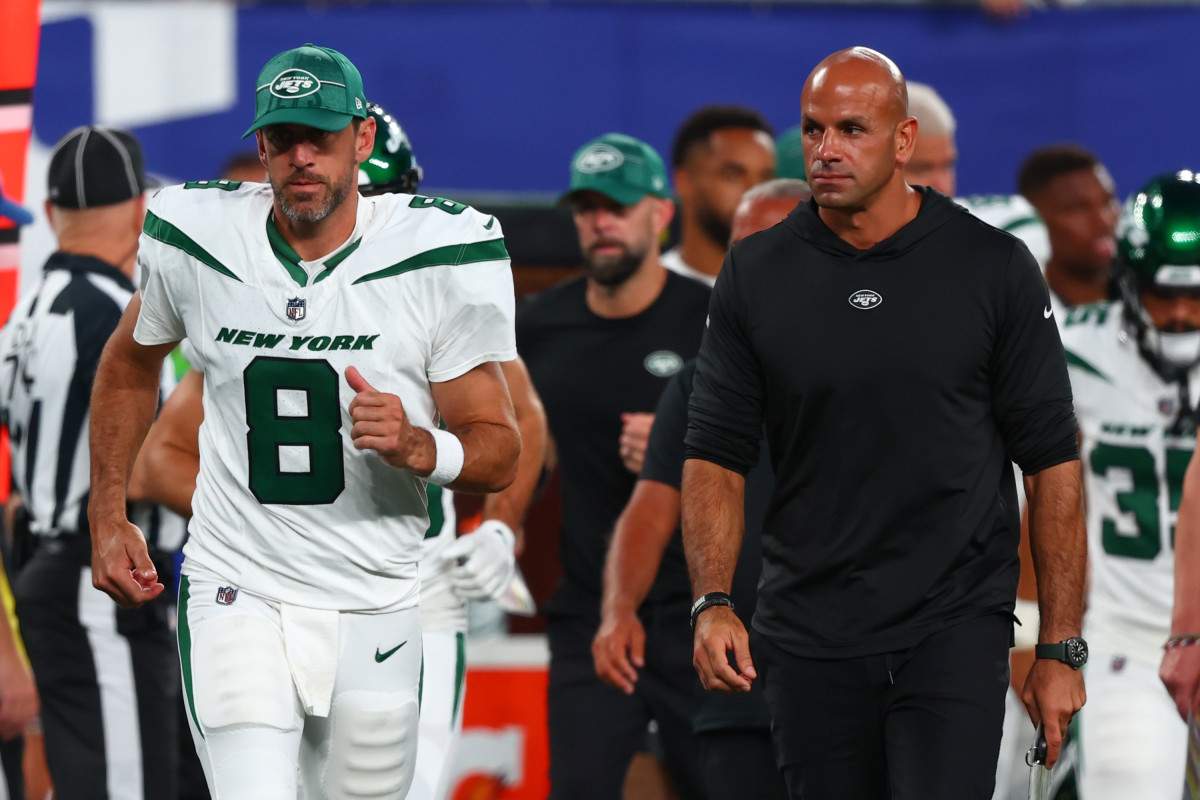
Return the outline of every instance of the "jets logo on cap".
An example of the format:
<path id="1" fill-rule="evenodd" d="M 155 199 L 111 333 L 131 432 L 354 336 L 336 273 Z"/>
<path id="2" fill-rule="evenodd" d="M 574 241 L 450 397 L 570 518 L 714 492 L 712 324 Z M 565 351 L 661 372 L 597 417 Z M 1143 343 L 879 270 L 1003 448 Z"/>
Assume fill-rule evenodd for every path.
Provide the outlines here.
<path id="1" fill-rule="evenodd" d="M 305 70 L 292 68 L 281 73 L 270 83 L 270 92 L 275 96 L 286 99 L 298 98 L 310 95 L 319 91 L 321 87 L 320 80 Z"/>
<path id="2" fill-rule="evenodd" d="M 583 173 L 596 173 L 610 171 L 620 166 L 624 161 L 624 154 L 617 149 L 607 144 L 597 144 L 579 155 L 574 165 L 576 170 Z"/>

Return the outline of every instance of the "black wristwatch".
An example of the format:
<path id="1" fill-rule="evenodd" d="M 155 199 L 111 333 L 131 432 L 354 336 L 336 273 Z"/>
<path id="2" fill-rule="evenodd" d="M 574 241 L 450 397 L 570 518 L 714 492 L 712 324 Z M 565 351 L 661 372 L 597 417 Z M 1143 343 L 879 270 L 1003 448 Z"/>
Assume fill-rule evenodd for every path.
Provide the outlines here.
<path id="1" fill-rule="evenodd" d="M 709 608 L 715 606 L 726 606 L 733 610 L 734 606 L 731 598 L 727 593 L 721 592 L 711 592 L 703 595 L 695 601 L 691 609 L 690 617 L 691 629 L 694 631 L 697 619 L 700 613 Z"/>
<path id="2" fill-rule="evenodd" d="M 1077 670 L 1088 661 L 1088 649 L 1086 641 L 1080 637 L 1071 637 L 1056 644 L 1037 644 L 1035 650 L 1035 656 L 1039 659 L 1051 659 L 1060 661 Z"/>

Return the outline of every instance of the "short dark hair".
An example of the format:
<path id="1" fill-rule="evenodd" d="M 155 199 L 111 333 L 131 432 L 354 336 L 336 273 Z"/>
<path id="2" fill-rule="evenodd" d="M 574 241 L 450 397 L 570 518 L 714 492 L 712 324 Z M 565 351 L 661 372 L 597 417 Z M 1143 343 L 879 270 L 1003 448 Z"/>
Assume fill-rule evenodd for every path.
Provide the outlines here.
<path id="1" fill-rule="evenodd" d="M 745 128 L 765 132 L 774 139 L 775 130 L 758 111 L 742 106 L 713 104 L 701 107 L 687 117 L 676 132 L 672 147 L 672 167 L 677 168 L 683 164 L 696 145 L 706 143 L 710 135 L 716 131 L 731 128 Z"/>
<path id="2" fill-rule="evenodd" d="M 241 169 L 258 169 L 265 170 L 256 151 L 248 152 L 237 153 L 229 157 L 223 164 L 220 174 L 225 175 Z"/>
<path id="3" fill-rule="evenodd" d="M 1083 170 L 1092 170 L 1101 163 L 1095 154 L 1080 145 L 1073 143 L 1063 143 L 1036 148 L 1027 155 L 1019 170 L 1017 178 L 1018 192 L 1028 200 L 1044 189 L 1054 180 L 1061 176 Z"/>

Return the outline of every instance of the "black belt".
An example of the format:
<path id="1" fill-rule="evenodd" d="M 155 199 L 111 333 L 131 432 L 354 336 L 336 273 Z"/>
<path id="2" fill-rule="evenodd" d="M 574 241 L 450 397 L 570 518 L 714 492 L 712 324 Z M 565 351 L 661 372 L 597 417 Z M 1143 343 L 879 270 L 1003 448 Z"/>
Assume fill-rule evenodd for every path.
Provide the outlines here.
<path id="1" fill-rule="evenodd" d="M 83 565 L 90 565 L 92 552 L 90 535 L 81 533 L 65 532 L 56 534 L 36 534 L 32 535 L 34 557 L 48 557 L 75 561 Z M 151 545 L 149 553 L 151 559 L 161 574 L 170 574 L 169 570 L 164 573 L 164 567 L 172 564 L 173 560 L 171 555 Z"/>
<path id="2" fill-rule="evenodd" d="M 55 534 L 35 534 L 31 537 L 34 557 L 49 557 L 72 560 L 84 564 L 91 564 L 91 543 L 89 535 L 73 532 Z"/>

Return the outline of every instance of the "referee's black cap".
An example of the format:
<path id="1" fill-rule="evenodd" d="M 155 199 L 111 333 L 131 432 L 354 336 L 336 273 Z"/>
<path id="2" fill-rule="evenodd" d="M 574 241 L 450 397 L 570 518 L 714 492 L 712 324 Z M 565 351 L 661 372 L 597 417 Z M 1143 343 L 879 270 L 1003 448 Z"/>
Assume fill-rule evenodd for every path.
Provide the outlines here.
<path id="1" fill-rule="evenodd" d="M 84 126 L 72 130 L 58 142 L 51 157 L 48 173 L 48 197 L 51 204 L 61 208 L 80 210 L 110 205 L 130 200 L 142 194 L 147 186 L 143 153 L 137 139 L 128 131 L 98 126 Z"/>

